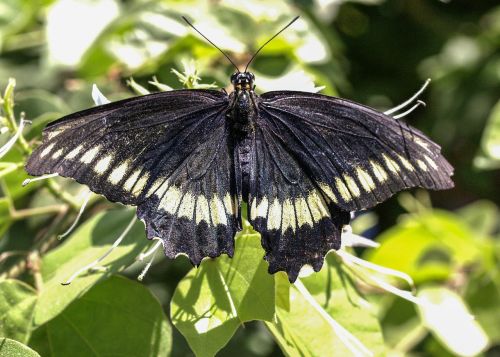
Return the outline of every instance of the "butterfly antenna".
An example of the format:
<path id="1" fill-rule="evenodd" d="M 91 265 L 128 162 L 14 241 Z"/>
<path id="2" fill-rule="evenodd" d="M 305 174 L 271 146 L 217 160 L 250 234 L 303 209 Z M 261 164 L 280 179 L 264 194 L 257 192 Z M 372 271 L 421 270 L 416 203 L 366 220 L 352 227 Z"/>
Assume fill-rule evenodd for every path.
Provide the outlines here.
<path id="1" fill-rule="evenodd" d="M 238 72 L 239 74 L 240 72 L 240 71 L 238 67 L 227 54 L 223 51 L 214 43 L 199 31 L 185 16 L 181 16 L 184 21 L 191 27 L 200 35 L 213 46 L 223 54 L 234 67 L 235 67 Z"/>
<path id="2" fill-rule="evenodd" d="M 294 23 L 300 16 L 297 16 L 293 19 L 284 27 L 267 41 L 256 51 L 247 64 L 245 68 L 244 72 L 246 72 L 250 64 L 255 58 L 260 51 L 270 42 Z"/>

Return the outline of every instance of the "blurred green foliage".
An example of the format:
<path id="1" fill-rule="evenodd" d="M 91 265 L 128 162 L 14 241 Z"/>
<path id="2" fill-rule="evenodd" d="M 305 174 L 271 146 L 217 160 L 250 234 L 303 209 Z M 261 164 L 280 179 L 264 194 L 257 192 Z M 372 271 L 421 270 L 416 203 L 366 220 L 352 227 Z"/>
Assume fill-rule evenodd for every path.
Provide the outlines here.
<path id="1" fill-rule="evenodd" d="M 500 6 L 494 1 L 380 0 L 349 1 L 329 0 L 261 1 L 29 0 L 3 0 L 0 4 L 0 147 L 5 147 L 17 131 L 23 113 L 32 123 L 0 160 L 0 336 L 0 356 L 87 356 L 93 354 L 152 356 L 219 355 L 223 356 L 348 355 L 358 348 L 335 323 L 340 324 L 376 355 L 408 356 L 493 355 L 500 353 L 499 205 L 500 201 Z M 295 89 L 340 95 L 384 110 L 409 97 L 427 77 L 433 81 L 423 97 L 428 107 L 404 118 L 443 146 L 443 152 L 456 169 L 454 190 L 432 193 L 433 209 L 425 192 L 403 193 L 353 221 L 354 231 L 378 240 L 380 248 L 354 251 L 367 261 L 403 272 L 414 280 L 419 301 L 433 301 L 418 306 L 387 292 L 379 282 L 380 274 L 330 253 L 321 273 L 301 277 L 299 285 L 290 285 L 282 275 L 269 276 L 257 235 L 248 226 L 238 239 L 235 257 L 203 262 L 199 269 L 193 269 L 183 257 L 170 261 L 158 255 L 142 284 L 132 282 L 146 263 L 133 260 L 150 247 L 140 222 L 133 224 L 118 248 L 99 264 L 107 267 L 82 273 L 70 286 L 61 286 L 74 272 L 106 253 L 132 219 L 132 211 L 93 195 L 76 230 L 62 241 L 56 238 L 74 222 L 82 200 L 82 187 L 70 180 L 56 178 L 20 185 L 27 178 L 22 166 L 31 149 L 39 143 L 43 125 L 61 116 L 93 105 L 90 89 L 95 82 L 110 100 L 172 88 L 210 86 L 227 87 L 233 68 L 225 58 L 184 24 L 181 15 L 191 18 L 203 33 L 229 54 L 242 68 L 254 51 L 297 13 L 302 18 L 265 48 L 252 65 L 259 93 L 275 89 Z"/>

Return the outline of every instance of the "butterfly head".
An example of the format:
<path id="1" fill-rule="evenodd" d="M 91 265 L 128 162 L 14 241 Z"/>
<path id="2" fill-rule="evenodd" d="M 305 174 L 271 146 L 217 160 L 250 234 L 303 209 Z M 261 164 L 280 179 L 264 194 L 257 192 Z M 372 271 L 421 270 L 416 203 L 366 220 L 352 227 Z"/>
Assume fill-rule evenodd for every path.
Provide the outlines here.
<path id="1" fill-rule="evenodd" d="M 253 73 L 249 72 L 235 72 L 231 77 L 231 81 L 234 86 L 235 90 L 251 90 L 253 87 L 253 83 L 255 79 L 255 77 Z"/>

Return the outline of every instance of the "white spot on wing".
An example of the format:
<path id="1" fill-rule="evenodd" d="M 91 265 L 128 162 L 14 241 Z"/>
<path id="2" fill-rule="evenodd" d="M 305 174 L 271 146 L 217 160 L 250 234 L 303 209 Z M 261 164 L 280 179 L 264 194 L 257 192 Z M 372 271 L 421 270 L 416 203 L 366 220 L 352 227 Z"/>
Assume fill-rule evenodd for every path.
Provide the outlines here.
<path id="1" fill-rule="evenodd" d="M 100 146 L 97 146 L 87 151 L 80 159 L 80 161 L 86 164 L 90 164 L 100 150 Z"/>
<path id="2" fill-rule="evenodd" d="M 147 195 L 150 195 L 154 193 L 159 199 L 161 199 L 167 190 L 169 185 L 169 182 L 163 178 L 158 178 L 149 190 Z"/>
<path id="3" fill-rule="evenodd" d="M 48 140 L 52 139 L 63 132 L 63 130 L 60 130 L 56 131 L 50 132 L 47 134 L 47 138 Z"/>
<path id="4" fill-rule="evenodd" d="M 52 156 L 52 159 L 56 159 L 60 157 L 62 155 L 63 151 L 62 147 L 61 149 L 57 150 Z"/>
<path id="5" fill-rule="evenodd" d="M 210 226 L 211 225 L 209 208 L 207 199 L 202 195 L 198 195 L 196 201 L 196 223 L 198 224 L 204 221 Z"/>
<path id="6" fill-rule="evenodd" d="M 385 162 L 388 169 L 394 173 L 398 173 L 400 170 L 400 168 L 398 164 L 386 154 L 385 153 L 381 156 L 383 156 Z"/>
<path id="7" fill-rule="evenodd" d="M 401 155 L 398 154 L 398 158 L 402 163 L 404 167 L 410 171 L 414 171 L 414 167 L 411 164 L 406 158 Z"/>
<path id="8" fill-rule="evenodd" d="M 278 199 L 276 197 L 269 208 L 269 211 L 267 219 L 267 226 L 268 230 L 275 229 L 280 229 L 281 225 L 281 205 Z"/>
<path id="9" fill-rule="evenodd" d="M 295 232 L 296 226 L 296 222 L 294 206 L 290 200 L 288 199 L 287 199 L 283 201 L 282 208 L 282 222 L 281 229 L 283 233 L 289 228 L 291 228 L 293 232 Z"/>
<path id="10" fill-rule="evenodd" d="M 54 145 L 54 143 L 53 143 L 48 146 L 41 152 L 40 157 L 44 157 L 53 149 Z"/>
<path id="11" fill-rule="evenodd" d="M 250 207 L 250 219 L 253 220 L 256 218 L 256 198 L 253 198 Z"/>
<path id="12" fill-rule="evenodd" d="M 236 197 L 233 199 L 231 199 L 231 197 L 229 193 L 228 193 L 225 195 L 223 200 L 226 211 L 230 214 L 235 215 L 237 211 L 236 206 Z"/>
<path id="13" fill-rule="evenodd" d="M 421 170 L 426 171 L 428 171 L 428 168 L 426 164 L 421 160 L 417 160 L 417 163 Z"/>
<path id="14" fill-rule="evenodd" d="M 337 190 L 340 194 L 342 198 L 345 202 L 349 202 L 351 199 L 351 195 L 349 191 L 343 181 L 338 177 L 335 179 L 335 183 Z"/>
<path id="15" fill-rule="evenodd" d="M 210 210 L 212 221 L 214 225 L 220 224 L 227 225 L 226 211 L 225 211 L 223 203 L 217 196 L 214 196 L 210 201 Z"/>
<path id="16" fill-rule="evenodd" d="M 376 162 L 371 160 L 370 163 L 372 167 L 372 169 L 378 181 L 381 183 L 385 182 L 388 178 L 387 172 L 383 169 L 383 167 Z"/>
<path id="17" fill-rule="evenodd" d="M 122 180 L 125 175 L 127 171 L 128 165 L 128 161 L 124 161 L 126 162 L 121 163 L 118 167 L 114 168 L 110 175 L 108 179 L 112 184 L 117 184 Z"/>
<path id="18" fill-rule="evenodd" d="M 141 170 L 140 169 L 136 169 L 132 174 L 126 181 L 124 185 L 124 189 L 127 191 L 133 190 L 132 189 L 135 183 L 138 179 L 141 172 Z"/>
<path id="19" fill-rule="evenodd" d="M 148 174 L 147 172 L 143 174 L 133 187 L 133 189 L 132 193 L 137 196 L 138 195 L 140 194 L 146 185 L 148 181 L 149 177 L 149 172 Z"/>
<path id="20" fill-rule="evenodd" d="M 83 147 L 81 144 L 74 149 L 67 155 L 66 156 L 67 159 L 72 159 L 76 157 L 79 154 Z"/>
<path id="21" fill-rule="evenodd" d="M 316 223 L 324 217 L 329 217 L 328 209 L 327 208 L 326 203 L 322 197 L 318 194 L 316 190 L 312 190 L 309 194 L 307 198 L 307 203 L 309 207 L 312 217 Z"/>
<path id="22" fill-rule="evenodd" d="M 361 193 L 358 186 L 357 185 L 353 178 L 346 174 L 343 175 L 344 180 L 346 183 L 352 196 L 357 197 L 359 197 Z"/>
<path id="23" fill-rule="evenodd" d="M 102 174 L 108 169 L 112 159 L 113 158 L 112 155 L 108 155 L 103 158 L 100 159 L 94 167 L 94 171 L 99 174 Z"/>
<path id="24" fill-rule="evenodd" d="M 358 167 L 356 171 L 356 173 L 361 184 L 363 188 L 366 192 L 370 192 L 374 190 L 375 190 L 376 186 L 371 176 L 364 170 L 360 167 Z"/>
<path id="25" fill-rule="evenodd" d="M 298 226 L 300 227 L 304 225 L 308 225 L 312 227 L 314 223 L 305 198 L 301 197 L 297 198 L 296 198 L 294 202 L 297 219 Z"/>
<path id="26" fill-rule="evenodd" d="M 429 157 L 430 156 L 424 155 L 425 160 L 426 160 L 433 169 L 437 170 L 438 168 L 438 167 L 434 160 Z"/>
<path id="27" fill-rule="evenodd" d="M 263 197 L 259 203 L 256 208 L 256 217 L 263 217 L 263 218 L 267 217 L 268 213 L 268 199 L 265 197 Z"/>
<path id="28" fill-rule="evenodd" d="M 190 193 L 188 192 L 184 194 L 184 195 L 181 202 L 178 213 L 178 217 L 186 217 L 190 219 L 193 219 L 194 212 L 195 206 L 195 197 Z"/>
<path id="29" fill-rule="evenodd" d="M 171 186 L 165 193 L 163 196 L 162 200 L 160 202 L 159 207 L 163 209 L 167 212 L 171 214 L 175 214 L 179 205 L 182 195 L 181 190 L 174 186 Z"/>
<path id="30" fill-rule="evenodd" d="M 324 183 L 320 182 L 319 181 L 318 185 L 321 190 L 327 197 L 327 198 L 335 203 L 337 203 L 337 198 L 334 193 L 330 186 Z"/>

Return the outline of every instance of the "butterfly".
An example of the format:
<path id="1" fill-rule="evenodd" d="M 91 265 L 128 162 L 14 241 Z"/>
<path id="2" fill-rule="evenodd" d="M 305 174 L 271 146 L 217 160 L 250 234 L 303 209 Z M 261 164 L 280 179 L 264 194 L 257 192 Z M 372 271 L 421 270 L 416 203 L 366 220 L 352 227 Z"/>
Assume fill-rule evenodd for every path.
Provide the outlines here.
<path id="1" fill-rule="evenodd" d="M 231 77 L 234 92 L 200 89 L 167 91 L 113 102 L 74 113 L 48 124 L 44 130 L 42 143 L 27 160 L 26 171 L 35 176 L 54 173 L 72 178 L 112 201 L 137 207 L 137 215 L 145 224 L 148 239 L 161 238 L 166 257 L 173 258 L 184 253 L 195 266 L 205 257 L 214 258 L 222 254 L 234 255 L 234 235 L 242 226 L 242 203 L 247 202 L 249 221 L 260 234 L 270 273 L 285 271 L 291 282 L 295 281 L 302 266 L 309 265 L 319 272 L 328 251 L 340 248 L 342 228 L 350 222 L 350 212 L 371 208 L 399 191 L 414 187 L 438 190 L 452 188 L 453 168 L 440 153 L 440 147 L 419 131 L 377 110 L 345 99 L 298 91 L 271 91 L 258 96 L 254 91 L 255 76 L 247 70 L 250 61 L 244 71 L 237 70 Z"/>

